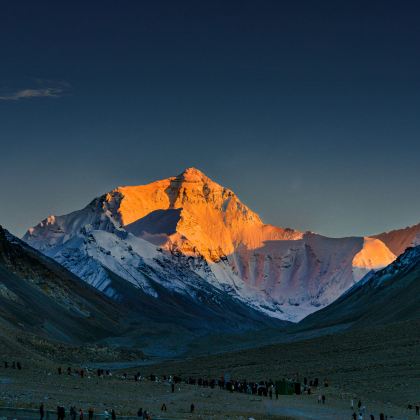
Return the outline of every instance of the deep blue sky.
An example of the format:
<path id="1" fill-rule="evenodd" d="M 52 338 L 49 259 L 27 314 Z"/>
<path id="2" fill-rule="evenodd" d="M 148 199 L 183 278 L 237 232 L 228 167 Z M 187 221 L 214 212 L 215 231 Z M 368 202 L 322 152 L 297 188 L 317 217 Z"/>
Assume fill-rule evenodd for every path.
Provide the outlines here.
<path id="1" fill-rule="evenodd" d="M 420 6 L 418 1 L 231 1 L 227 0 L 173 1 L 21 1 L 2 1 L 0 7 L 0 223 L 18 235 L 49 214 L 61 214 L 80 208 L 96 196 L 121 184 L 140 184 L 180 173 L 185 167 L 196 166 L 218 182 L 233 189 L 245 203 L 261 215 L 266 222 L 335 236 L 369 234 L 420 222 Z"/>

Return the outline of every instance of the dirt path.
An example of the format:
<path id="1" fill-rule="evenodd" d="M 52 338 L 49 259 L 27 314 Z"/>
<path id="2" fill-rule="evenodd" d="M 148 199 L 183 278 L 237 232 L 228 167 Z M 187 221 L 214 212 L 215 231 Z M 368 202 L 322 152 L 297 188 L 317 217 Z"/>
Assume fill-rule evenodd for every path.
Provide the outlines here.
<path id="1" fill-rule="evenodd" d="M 274 416 L 274 415 L 285 416 L 289 416 L 296 419 L 303 420 L 330 420 L 345 419 L 348 414 L 348 418 L 350 418 L 350 414 L 351 413 L 346 413 L 339 409 L 330 407 L 322 407 L 321 409 L 316 407 L 285 407 L 279 406 L 269 402 L 266 402 L 265 405 L 267 414 Z"/>
<path id="2" fill-rule="evenodd" d="M 288 398 L 287 403 L 268 400 L 264 400 L 265 414 L 271 416 L 279 416 L 290 417 L 297 420 L 351 420 L 352 411 L 344 405 L 342 401 L 337 400 L 333 400 L 330 405 L 320 405 L 313 399 Z M 401 411 L 391 407 L 387 410 L 388 418 L 395 420 L 403 420 L 414 419 L 414 411 L 410 414 L 402 414 Z M 372 405 L 366 409 L 365 419 L 368 419 L 370 414 L 374 414 L 376 420 L 379 418 L 379 414 L 384 408 Z"/>

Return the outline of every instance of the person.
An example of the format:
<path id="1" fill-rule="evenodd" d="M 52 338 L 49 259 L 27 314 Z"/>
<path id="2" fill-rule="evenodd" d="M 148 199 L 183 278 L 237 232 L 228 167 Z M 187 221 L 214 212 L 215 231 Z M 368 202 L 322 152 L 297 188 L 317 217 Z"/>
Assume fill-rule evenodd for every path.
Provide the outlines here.
<path id="1" fill-rule="evenodd" d="M 353 412 L 352 416 L 352 420 L 357 420 L 357 416 L 355 412 Z"/>
<path id="2" fill-rule="evenodd" d="M 22 369 L 21 363 L 18 361 L 17 364 L 17 369 L 20 370 Z"/>
<path id="3" fill-rule="evenodd" d="M 415 407 L 417 417 L 418 416 L 420 415 L 420 405 L 417 403 Z"/>
<path id="4" fill-rule="evenodd" d="M 363 420 L 363 416 L 361 412 L 360 412 L 358 416 L 358 420 Z"/>
<path id="5" fill-rule="evenodd" d="M 84 416 L 84 412 L 83 412 L 82 408 L 80 408 L 79 413 L 79 420 L 83 420 Z"/>
<path id="6" fill-rule="evenodd" d="M 164 402 L 161 407 L 161 411 L 162 411 L 166 412 L 167 410 L 166 404 Z"/>
<path id="7" fill-rule="evenodd" d="M 352 398 L 350 402 L 351 410 L 354 411 L 354 401 Z"/>
<path id="8" fill-rule="evenodd" d="M 275 387 L 275 391 L 276 399 L 280 398 L 279 397 L 279 391 L 277 386 Z"/>
<path id="9" fill-rule="evenodd" d="M 76 410 L 74 406 L 71 406 L 70 409 L 69 415 L 70 413 L 70 419 L 72 420 L 76 420 Z"/>
<path id="10" fill-rule="evenodd" d="M 273 396 L 273 394 L 272 385 L 271 387 L 270 385 L 269 392 L 269 396 L 271 400 Z"/>
<path id="11" fill-rule="evenodd" d="M 175 391 L 175 385 L 173 382 L 171 385 L 171 392 L 174 393 Z"/>
<path id="12" fill-rule="evenodd" d="M 322 395 L 322 404 L 326 404 L 325 403 L 326 398 L 325 395 Z"/>
<path id="13" fill-rule="evenodd" d="M 192 403 L 190 407 L 190 413 L 194 413 L 195 409 L 195 407 L 193 403 Z"/>
<path id="14" fill-rule="evenodd" d="M 88 411 L 88 416 L 89 420 L 93 420 L 94 410 L 91 406 Z"/>
<path id="15" fill-rule="evenodd" d="M 384 413 L 380 413 L 380 420 L 385 420 L 385 417 Z"/>
<path id="16" fill-rule="evenodd" d="M 374 415 L 372 414 L 370 414 L 370 420 L 375 420 Z"/>
<path id="17" fill-rule="evenodd" d="M 321 402 L 321 395 L 318 395 L 318 404 L 322 403 Z"/>
<path id="18" fill-rule="evenodd" d="M 358 407 L 359 411 L 362 405 L 362 403 L 360 399 L 359 398 L 358 405 Z"/>
<path id="19" fill-rule="evenodd" d="M 112 409 L 111 412 L 111 418 L 112 420 L 116 420 L 116 413 L 114 409 Z"/>
<path id="20" fill-rule="evenodd" d="M 104 418 L 105 420 L 109 420 L 109 413 L 107 409 L 105 409 L 104 414 Z"/>
<path id="21" fill-rule="evenodd" d="M 39 409 L 40 420 L 43 420 L 44 418 L 45 412 L 44 408 L 44 404 L 42 402 Z"/>
<path id="22" fill-rule="evenodd" d="M 143 417 L 143 409 L 141 408 L 140 407 L 137 413 L 137 417 Z"/>
<path id="23" fill-rule="evenodd" d="M 65 408 L 62 406 L 60 406 L 59 409 L 60 416 L 60 420 L 64 420 L 65 416 Z"/>

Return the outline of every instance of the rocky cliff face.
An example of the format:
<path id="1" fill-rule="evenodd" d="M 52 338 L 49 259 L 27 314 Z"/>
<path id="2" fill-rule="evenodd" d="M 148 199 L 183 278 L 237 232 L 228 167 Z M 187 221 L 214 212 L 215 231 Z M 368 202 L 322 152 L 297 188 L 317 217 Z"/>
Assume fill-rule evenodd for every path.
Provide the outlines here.
<path id="1" fill-rule="evenodd" d="M 244 246 L 249 249 L 262 247 L 266 240 L 302 239 L 302 233 L 288 229 L 263 224 L 259 216 L 242 203 L 232 191 L 214 182 L 197 169 L 189 168 L 178 176 L 143 186 L 117 188 L 113 194 L 118 194 L 118 219 L 128 232 L 170 249 L 176 249 L 185 255 L 202 256 L 208 261 L 217 262 L 222 258 L 234 253 L 238 246 Z"/>
<path id="2" fill-rule="evenodd" d="M 373 236 L 385 243 L 390 250 L 396 255 L 400 255 L 409 247 L 420 245 L 420 223 L 415 225 L 401 229 L 398 229 L 376 235 Z"/>
<path id="3" fill-rule="evenodd" d="M 24 238 L 31 245 L 52 257 L 91 284 L 114 298 L 118 295 L 111 286 L 110 272 L 118 275 L 154 298 L 159 299 L 158 285 L 187 295 L 201 285 L 208 284 L 249 306 L 277 318 L 296 321 L 333 301 L 371 270 L 386 266 L 396 257 L 381 240 L 361 237 L 335 239 L 266 224 L 230 190 L 216 183 L 195 168 L 189 168 L 180 175 L 141 186 L 120 187 L 94 200 L 84 209 L 59 217 L 51 216 L 27 232 Z"/>

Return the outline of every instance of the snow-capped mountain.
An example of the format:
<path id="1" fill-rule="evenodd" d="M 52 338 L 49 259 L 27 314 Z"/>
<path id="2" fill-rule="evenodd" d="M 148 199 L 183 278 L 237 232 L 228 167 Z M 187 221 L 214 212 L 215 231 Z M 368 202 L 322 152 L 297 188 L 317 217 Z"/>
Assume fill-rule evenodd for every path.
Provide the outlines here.
<path id="1" fill-rule="evenodd" d="M 116 300 L 123 299 L 122 292 L 115 287 L 115 277 L 122 278 L 153 299 L 159 299 L 162 289 L 194 299 L 209 287 L 269 316 L 286 320 L 297 321 L 332 302 L 369 272 L 387 266 L 396 257 L 380 239 L 357 237 L 335 239 L 264 224 L 257 214 L 244 205 L 232 191 L 214 182 L 197 169 L 189 168 L 180 175 L 141 186 L 120 187 L 94 200 L 83 209 L 64 216 L 51 216 L 29 230 L 23 238 L 26 242 L 54 259 L 90 284 Z"/>
<path id="2" fill-rule="evenodd" d="M 0 226 L 0 324 L 3 333 L 7 329 L 16 330 L 20 329 L 28 333 L 32 333 L 48 338 L 68 343 L 77 343 L 90 342 L 123 333 L 124 327 L 120 320 L 121 312 L 117 310 L 115 304 L 110 300 L 65 269 L 59 264 L 35 250 L 22 241 L 12 235 Z M 1 333 L 0 339 L 5 339 Z"/>
<path id="3" fill-rule="evenodd" d="M 367 275 L 332 304 L 326 308 L 309 316 L 298 325 L 298 329 L 309 330 L 318 329 L 324 333 L 329 329 L 344 329 L 411 320 L 420 318 L 420 246 L 408 248 L 391 264 L 383 269 Z"/>
<path id="4" fill-rule="evenodd" d="M 372 237 L 379 239 L 386 244 L 389 249 L 396 255 L 402 254 L 408 247 L 412 247 L 420 245 L 420 223 L 415 225 L 401 229 L 393 230 L 389 232 L 385 232 Z"/>
<path id="5" fill-rule="evenodd" d="M 0 344 L 20 336 L 29 334 L 34 337 L 77 345 L 84 343 L 104 345 L 109 349 L 120 348 L 141 349 L 143 353 L 161 356 L 218 352 L 226 347 L 235 348 L 246 343 L 253 345 L 256 341 L 253 332 L 266 328 L 282 328 L 288 323 L 268 317 L 261 312 L 253 309 L 206 283 L 196 286 L 197 278 L 190 278 L 191 284 L 188 294 L 176 293 L 155 283 L 154 291 L 159 299 L 152 298 L 138 287 L 107 270 L 108 280 L 112 287 L 104 291 L 117 299 L 111 299 L 67 270 L 61 265 L 12 235 L 0 226 Z M 257 340 L 260 344 L 271 337 L 262 336 Z M 94 267 L 90 259 L 86 256 L 87 266 Z M 234 339 L 241 334 L 241 340 Z M 176 277 L 176 269 L 171 272 Z M 220 338 L 216 343 L 214 336 Z"/>

